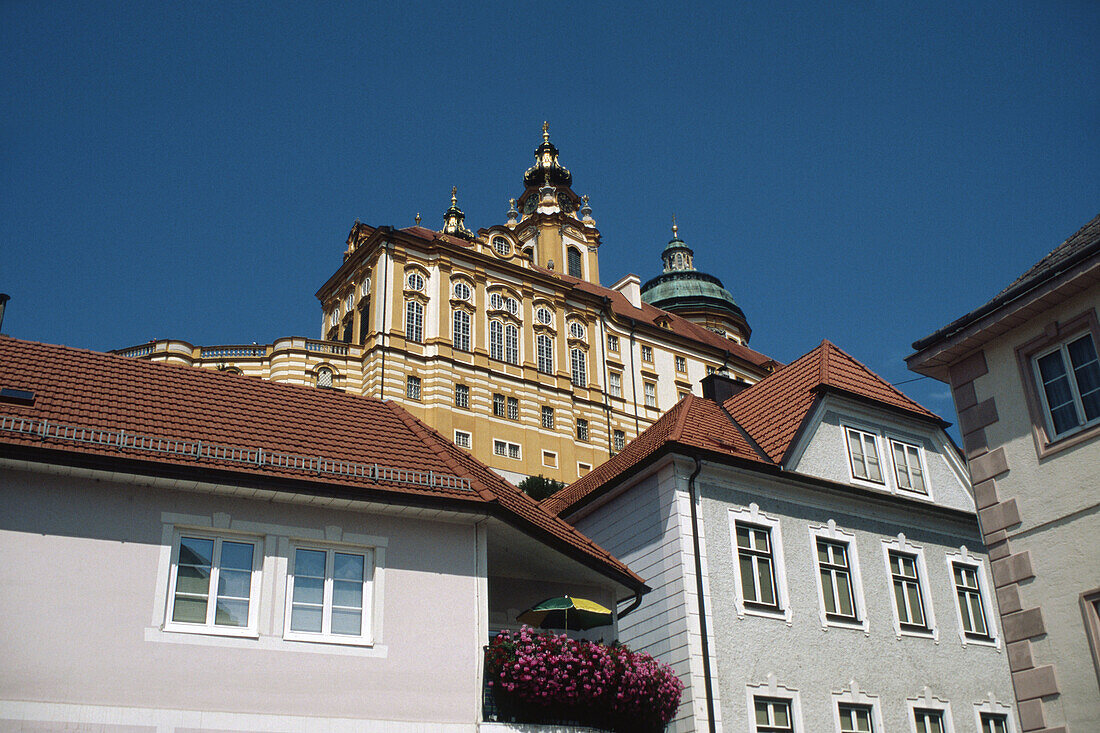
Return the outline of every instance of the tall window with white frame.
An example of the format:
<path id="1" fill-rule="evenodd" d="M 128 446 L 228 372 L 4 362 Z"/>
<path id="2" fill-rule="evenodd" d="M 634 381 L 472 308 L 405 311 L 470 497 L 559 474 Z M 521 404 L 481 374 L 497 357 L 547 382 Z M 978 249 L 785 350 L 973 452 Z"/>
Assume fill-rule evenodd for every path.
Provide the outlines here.
<path id="1" fill-rule="evenodd" d="M 951 562 L 952 570 L 963 631 L 967 638 L 982 640 L 988 640 L 990 636 L 979 578 L 978 567 L 958 562 Z"/>
<path id="2" fill-rule="evenodd" d="M 821 586 L 827 618 L 838 621 L 855 622 L 859 620 L 853 589 L 848 544 L 818 538 L 816 543 Z"/>
<path id="3" fill-rule="evenodd" d="M 869 706 L 840 703 L 838 707 L 840 722 L 840 733 L 876 733 L 872 717 L 872 710 Z"/>
<path id="4" fill-rule="evenodd" d="M 501 321 L 493 320 L 489 324 L 490 358 L 501 361 L 504 361 L 504 325 Z"/>
<path id="5" fill-rule="evenodd" d="M 918 708 L 913 711 L 915 726 L 917 733 L 946 733 L 944 721 L 944 716 L 943 711 L 931 709 L 922 709 Z"/>
<path id="6" fill-rule="evenodd" d="M 576 421 L 576 438 L 578 441 L 587 442 L 589 439 L 589 425 L 588 420 L 579 417 Z"/>
<path id="7" fill-rule="evenodd" d="M 405 328 L 407 341 L 419 343 L 423 341 L 424 306 L 416 300 L 408 300 L 406 303 L 406 311 Z"/>
<path id="8" fill-rule="evenodd" d="M 774 557 L 770 528 L 737 522 L 736 527 L 737 549 L 742 595 L 746 606 L 779 611 L 779 600 L 775 576 Z"/>
<path id="9" fill-rule="evenodd" d="M 179 537 L 175 549 L 175 562 L 171 587 L 169 617 L 170 623 L 213 629 L 243 629 L 251 625 L 256 569 L 257 547 L 256 543 L 243 540 L 188 534 Z"/>
<path id="10" fill-rule="evenodd" d="M 889 562 L 894 592 L 895 608 L 901 628 L 918 631 L 929 631 L 928 622 L 925 614 L 923 592 L 919 573 L 917 556 L 895 551 L 889 551 Z"/>
<path id="11" fill-rule="evenodd" d="M 645 407 L 657 408 L 656 385 L 654 382 L 646 381 L 643 383 L 644 401 Z"/>
<path id="12" fill-rule="evenodd" d="M 553 429 L 555 425 L 554 408 L 547 406 L 542 406 L 541 411 L 541 424 L 544 429 Z"/>
<path id="13" fill-rule="evenodd" d="M 372 550 L 344 550 L 303 546 L 294 548 L 291 568 L 288 575 L 288 609 L 285 636 L 291 639 L 358 643 L 368 642 L 370 638 L 370 586 L 373 577 Z"/>
<path id="14" fill-rule="evenodd" d="M 616 372 L 608 372 L 608 392 L 611 397 L 622 398 L 622 377 L 620 373 Z"/>
<path id="15" fill-rule="evenodd" d="M 1097 356 L 1097 350 L 1091 333 L 1086 333 L 1036 357 L 1033 362 L 1052 439 L 1065 435 L 1084 425 L 1100 422 L 1100 363 Z"/>
<path id="16" fill-rule="evenodd" d="M 517 326 L 513 324 L 505 324 L 505 361 L 511 364 L 519 364 L 519 331 Z"/>
<path id="17" fill-rule="evenodd" d="M 576 386 L 583 387 L 587 386 L 587 377 L 586 354 L 581 348 L 573 348 L 571 351 L 571 381 Z"/>
<path id="18" fill-rule="evenodd" d="M 848 427 L 846 430 L 852 475 L 857 478 L 879 483 L 884 483 L 881 471 L 877 443 L 877 437 L 873 434 Z"/>
<path id="19" fill-rule="evenodd" d="M 469 406 L 469 394 L 470 394 L 468 385 L 462 384 L 455 384 L 455 407 L 468 408 Z"/>
<path id="20" fill-rule="evenodd" d="M 421 397 L 421 381 L 420 377 L 412 375 L 407 375 L 407 384 L 406 395 L 408 399 L 420 401 Z"/>
<path id="21" fill-rule="evenodd" d="M 1009 733 L 1007 718 L 1006 714 L 984 712 L 980 714 L 981 729 L 981 733 Z"/>
<path id="22" fill-rule="evenodd" d="M 892 439 L 893 456 L 896 476 L 899 488 L 927 495 L 926 485 L 920 452 L 917 446 Z"/>
<path id="23" fill-rule="evenodd" d="M 790 699 L 754 697 L 755 733 L 793 733 L 794 727 Z"/>
<path id="24" fill-rule="evenodd" d="M 540 333 L 536 337 L 537 365 L 538 372 L 549 374 L 553 374 L 553 341 L 549 335 Z"/>
<path id="25" fill-rule="evenodd" d="M 471 317 L 469 313 L 463 310 L 457 309 L 453 313 L 453 344 L 455 349 L 463 351 L 471 351 Z"/>

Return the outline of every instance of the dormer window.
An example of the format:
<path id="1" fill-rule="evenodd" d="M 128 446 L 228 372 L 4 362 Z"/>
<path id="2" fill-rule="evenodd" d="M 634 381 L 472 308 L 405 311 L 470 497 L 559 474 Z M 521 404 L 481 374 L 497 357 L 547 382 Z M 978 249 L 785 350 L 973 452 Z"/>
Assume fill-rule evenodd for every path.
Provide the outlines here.
<path id="1" fill-rule="evenodd" d="M 317 370 L 316 377 L 316 386 L 323 388 L 331 388 L 333 385 L 333 374 L 332 370 L 326 367 L 322 367 Z"/>
<path id="2" fill-rule="evenodd" d="M 851 468 L 853 477 L 879 483 L 883 483 L 876 435 L 851 428 L 846 428 Z"/>
<path id="3" fill-rule="evenodd" d="M 492 239 L 493 246 L 497 254 L 501 256 L 508 256 L 511 251 L 511 244 L 504 236 L 497 236 Z"/>
<path id="4" fill-rule="evenodd" d="M 926 494 L 927 492 L 919 446 L 913 445 L 895 440 L 891 440 L 898 487 L 904 490 Z"/>

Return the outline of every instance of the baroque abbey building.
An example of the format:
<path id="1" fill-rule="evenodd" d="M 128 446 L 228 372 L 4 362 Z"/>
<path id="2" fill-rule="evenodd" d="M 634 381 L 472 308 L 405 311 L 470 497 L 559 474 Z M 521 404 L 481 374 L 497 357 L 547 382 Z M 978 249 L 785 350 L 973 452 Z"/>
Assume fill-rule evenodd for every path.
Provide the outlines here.
<path id="1" fill-rule="evenodd" d="M 118 351 L 125 356 L 210 368 L 392 400 L 512 481 L 536 474 L 571 483 L 618 452 L 688 393 L 700 394 L 699 380 L 717 371 L 751 384 L 773 372 L 776 362 L 748 347 L 750 329 L 744 314 L 718 279 L 695 269 L 692 251 L 673 228 L 673 238 L 662 253 L 663 272 L 645 283 L 630 273 L 609 286 L 601 285 L 598 259 L 601 237 L 586 197 L 578 196 L 545 126 L 533 166 L 524 173 L 522 194 L 512 201 L 506 222 L 472 232 L 467 228 L 454 191 L 440 231 L 418 225 L 401 229 L 355 222 L 347 239 L 342 263 L 317 293 L 322 309 L 321 338 L 287 337 L 265 345 L 198 346 L 167 338 Z"/>

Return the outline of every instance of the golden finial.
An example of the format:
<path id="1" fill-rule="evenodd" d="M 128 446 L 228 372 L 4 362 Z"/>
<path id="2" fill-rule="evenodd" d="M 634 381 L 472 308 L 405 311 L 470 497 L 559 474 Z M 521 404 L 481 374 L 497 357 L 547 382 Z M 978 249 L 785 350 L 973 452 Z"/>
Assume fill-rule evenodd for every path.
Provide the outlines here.
<path id="1" fill-rule="evenodd" d="M 676 221 L 676 217 L 674 213 L 672 216 L 672 231 L 674 238 L 678 238 L 678 227 Z"/>
<path id="2" fill-rule="evenodd" d="M 587 194 L 586 194 L 581 197 L 584 204 L 586 207 L 589 203 L 589 198 Z"/>
<path id="3" fill-rule="evenodd" d="M 457 187 L 452 185 L 452 190 L 451 203 L 452 207 L 457 206 Z"/>
<path id="4" fill-rule="evenodd" d="M 542 131 L 544 142 L 549 142 L 549 137 L 548 128 L 549 126 L 548 121 L 544 121 L 542 128 Z"/>
<path id="5" fill-rule="evenodd" d="M 418 211 L 415 217 L 415 223 L 418 227 L 419 226 L 421 221 L 421 215 Z"/>

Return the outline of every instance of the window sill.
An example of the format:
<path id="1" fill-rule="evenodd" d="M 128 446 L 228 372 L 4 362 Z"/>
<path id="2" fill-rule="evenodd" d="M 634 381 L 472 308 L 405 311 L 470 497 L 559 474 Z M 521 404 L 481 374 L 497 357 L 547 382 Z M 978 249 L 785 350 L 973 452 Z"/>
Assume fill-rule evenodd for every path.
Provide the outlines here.
<path id="1" fill-rule="evenodd" d="M 1100 423 L 1095 422 L 1081 426 L 1051 440 L 1047 439 L 1045 429 L 1035 425 L 1035 432 L 1039 458 L 1044 459 L 1050 456 L 1100 436 Z"/>
<path id="2" fill-rule="evenodd" d="M 904 624 L 900 624 L 898 631 L 898 636 L 907 636 L 919 638 L 935 639 L 935 631 L 933 628 Z"/>
<path id="3" fill-rule="evenodd" d="M 163 632 L 192 634 L 214 636 L 223 636 L 252 639 L 256 639 L 260 636 L 255 629 L 249 628 L 197 625 L 185 624 L 177 622 L 168 622 L 162 628 Z"/>
<path id="4" fill-rule="evenodd" d="M 790 623 L 789 612 L 777 606 L 770 606 L 746 601 L 743 604 L 743 614 L 765 618 L 773 619 Z"/>
<path id="5" fill-rule="evenodd" d="M 1000 646 L 998 639 L 994 637 L 963 632 L 960 636 L 963 646 L 972 645 L 999 648 Z"/>
<path id="6" fill-rule="evenodd" d="M 829 614 L 826 614 L 822 624 L 823 629 L 836 628 L 846 629 L 864 632 L 868 632 L 868 624 L 866 620 L 861 620 L 850 617 L 837 616 Z"/>
<path id="7" fill-rule="evenodd" d="M 369 647 L 374 645 L 369 639 L 361 637 L 339 636 L 330 636 L 318 635 L 287 631 L 283 636 L 283 640 L 289 642 L 328 644 L 344 646 Z"/>

